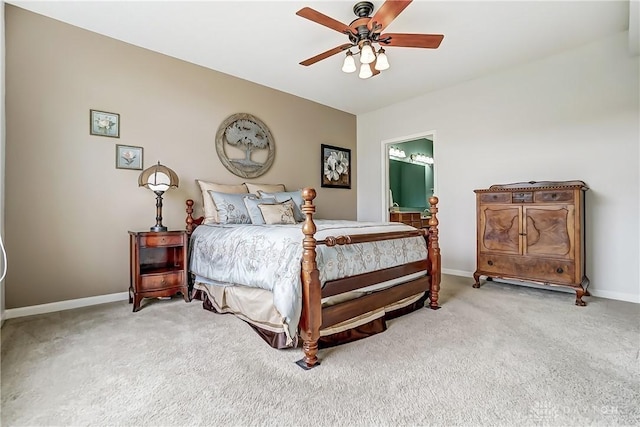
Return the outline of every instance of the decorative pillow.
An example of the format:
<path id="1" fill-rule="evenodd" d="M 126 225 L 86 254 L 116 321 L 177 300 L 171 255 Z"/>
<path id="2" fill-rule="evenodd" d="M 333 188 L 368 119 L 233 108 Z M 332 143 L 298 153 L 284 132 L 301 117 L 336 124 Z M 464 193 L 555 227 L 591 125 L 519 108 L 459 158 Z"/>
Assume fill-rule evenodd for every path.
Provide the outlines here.
<path id="1" fill-rule="evenodd" d="M 265 224 L 265 222 L 261 212 L 259 208 L 258 209 L 258 204 L 276 204 L 278 203 L 275 198 L 264 198 L 262 199 L 255 195 L 251 194 L 252 195 L 244 195 L 244 203 L 246 207 L 252 224 Z"/>
<path id="2" fill-rule="evenodd" d="M 299 189 L 298 191 L 269 193 L 262 191 L 258 191 L 259 196 L 262 198 L 269 197 L 273 197 L 279 202 L 283 202 L 290 199 L 294 202 L 294 217 L 297 222 L 305 221 L 305 217 L 301 209 L 303 202 L 301 195 L 301 191 Z"/>
<path id="3" fill-rule="evenodd" d="M 242 193 L 246 194 L 248 192 L 246 187 L 244 184 L 236 185 L 218 184 L 200 180 L 196 180 L 202 192 L 204 215 L 204 223 L 207 224 L 219 222 L 217 210 L 215 203 L 213 199 L 208 192 L 213 191 L 221 193 L 236 194 Z"/>
<path id="4" fill-rule="evenodd" d="M 288 203 L 282 203 L 280 204 L 259 204 L 258 207 L 262 213 L 264 219 L 266 224 L 295 224 L 296 222 L 292 208 L 292 204 Z"/>
<path id="5" fill-rule="evenodd" d="M 247 183 L 243 183 L 247 188 L 249 193 L 255 194 L 257 195 L 259 191 L 262 191 L 270 193 L 277 192 L 282 192 L 286 191 L 284 184 L 269 184 Z"/>
<path id="6" fill-rule="evenodd" d="M 247 209 L 244 203 L 245 194 L 236 194 L 222 193 L 213 191 L 209 191 L 217 210 L 218 218 L 218 222 L 222 224 L 250 224 L 251 222 Z"/>

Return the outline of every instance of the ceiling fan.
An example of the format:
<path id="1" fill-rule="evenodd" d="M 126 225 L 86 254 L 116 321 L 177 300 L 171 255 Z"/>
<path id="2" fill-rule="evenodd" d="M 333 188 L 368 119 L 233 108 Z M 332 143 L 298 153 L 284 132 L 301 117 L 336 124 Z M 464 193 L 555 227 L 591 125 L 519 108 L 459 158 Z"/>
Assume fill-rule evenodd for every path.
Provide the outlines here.
<path id="1" fill-rule="evenodd" d="M 412 0 L 386 0 L 372 17 L 374 7 L 373 3 L 366 1 L 360 1 L 354 5 L 353 12 L 358 17 L 348 25 L 344 24 L 309 7 L 302 8 L 295 14 L 344 34 L 348 36 L 349 42 L 341 45 L 300 62 L 301 65 L 308 66 L 346 50 L 342 71 L 349 73 L 357 70 L 353 54 L 359 54 L 361 64 L 359 77 L 365 79 L 377 74 L 389 68 L 389 63 L 383 47 L 405 47 L 438 49 L 444 35 L 434 34 L 382 33 L 385 28 L 410 4 Z M 373 48 L 372 44 L 379 44 L 380 48 L 376 54 Z M 350 50 L 355 47 L 359 50 L 355 53 Z"/>

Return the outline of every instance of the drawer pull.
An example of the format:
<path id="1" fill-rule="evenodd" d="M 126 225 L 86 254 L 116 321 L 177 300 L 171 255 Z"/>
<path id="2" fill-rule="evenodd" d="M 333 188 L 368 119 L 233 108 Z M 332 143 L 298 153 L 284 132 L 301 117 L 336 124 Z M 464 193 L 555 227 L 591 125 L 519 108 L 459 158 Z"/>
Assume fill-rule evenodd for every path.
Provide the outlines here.
<path id="1" fill-rule="evenodd" d="M 488 263 L 488 265 L 493 266 L 493 264 L 494 264 L 492 260 L 490 260 L 486 263 Z"/>
<path id="2" fill-rule="evenodd" d="M 554 199 L 557 198 L 557 194 L 556 193 L 552 193 L 551 197 Z"/>
<path id="3" fill-rule="evenodd" d="M 560 267 L 559 266 L 556 270 L 556 272 L 559 274 L 561 274 L 565 271 Z"/>

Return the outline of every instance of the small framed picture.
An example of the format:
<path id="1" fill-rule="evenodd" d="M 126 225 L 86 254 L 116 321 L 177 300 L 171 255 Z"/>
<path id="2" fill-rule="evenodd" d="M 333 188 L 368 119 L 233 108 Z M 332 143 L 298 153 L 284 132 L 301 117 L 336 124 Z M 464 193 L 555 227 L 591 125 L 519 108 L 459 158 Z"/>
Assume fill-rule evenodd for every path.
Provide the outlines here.
<path id="1" fill-rule="evenodd" d="M 116 145 L 116 168 L 120 169 L 124 169 L 143 170 L 143 147 L 132 146 L 122 145 Z"/>
<path id="2" fill-rule="evenodd" d="M 344 148 L 321 144 L 321 187 L 344 188 L 351 189 L 351 150 Z"/>
<path id="3" fill-rule="evenodd" d="M 120 137 L 120 115 L 116 113 L 112 113 L 95 110 L 90 110 L 90 134 L 93 135 L 118 138 Z"/>

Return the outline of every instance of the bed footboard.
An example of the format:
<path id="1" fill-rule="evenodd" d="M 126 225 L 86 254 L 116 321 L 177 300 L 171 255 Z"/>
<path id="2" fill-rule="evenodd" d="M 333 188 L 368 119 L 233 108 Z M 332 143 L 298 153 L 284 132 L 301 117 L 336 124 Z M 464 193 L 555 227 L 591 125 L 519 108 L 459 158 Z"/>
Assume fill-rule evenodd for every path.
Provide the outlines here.
<path id="1" fill-rule="evenodd" d="M 428 222 L 429 226 L 428 235 L 428 255 L 430 263 L 431 288 L 430 293 L 430 301 L 429 305 L 431 309 L 435 310 L 440 308 L 438 302 L 441 278 L 441 257 L 440 253 L 438 227 L 439 222 L 437 218 L 438 209 L 437 205 L 439 201 L 438 197 L 432 196 L 429 200 L 431 217 Z"/>
<path id="2" fill-rule="evenodd" d="M 302 192 L 303 203 L 302 208 L 305 218 L 302 230 L 304 235 L 303 244 L 302 275 L 302 310 L 299 328 L 303 342 L 304 357 L 296 363 L 305 369 L 310 369 L 319 364 L 317 356 L 321 322 L 321 287 L 316 260 L 316 249 L 317 243 L 315 237 L 316 227 L 312 217 L 315 212 L 313 200 L 316 196 L 316 191 L 311 188 L 304 188 Z"/>
<path id="3" fill-rule="evenodd" d="M 342 315 L 341 311 L 348 311 L 359 304 L 361 309 L 363 303 L 369 303 L 373 309 L 392 301 L 397 301 L 399 296 L 407 296 L 424 291 L 429 290 L 429 308 L 439 309 L 438 300 L 440 285 L 440 253 L 438 237 L 437 197 L 429 198 L 431 217 L 428 231 L 420 230 L 362 235 L 332 237 L 319 241 L 315 239 L 316 228 L 313 218 L 315 207 L 312 203 L 317 194 L 313 188 L 304 188 L 302 192 L 303 203 L 302 208 L 305 218 L 302 230 L 304 235 L 303 244 L 302 277 L 302 310 L 300 322 L 300 334 L 303 341 L 303 358 L 295 363 L 307 370 L 320 364 L 317 355 L 321 328 L 329 326 L 340 320 Z M 326 290 L 326 295 L 321 287 L 316 260 L 316 248 L 319 243 L 329 246 L 352 244 L 415 236 L 427 234 L 428 252 L 426 260 L 352 278 L 347 278 L 336 281 L 336 285 Z M 368 280 L 363 276 L 376 275 L 377 282 L 388 278 L 399 277 L 411 271 L 419 271 L 427 269 L 430 275 L 406 283 L 400 286 L 363 297 L 341 304 L 327 308 L 324 314 L 321 303 L 322 297 L 364 287 Z"/>

